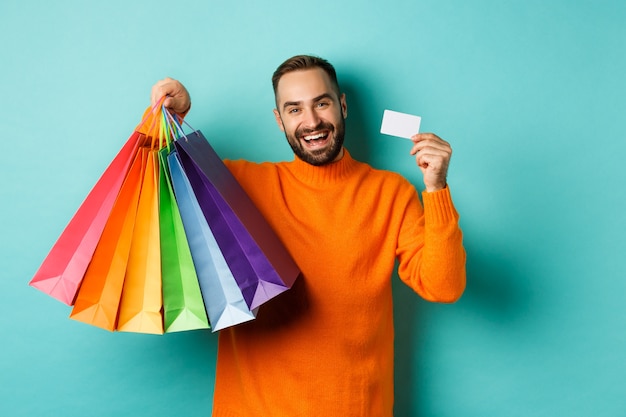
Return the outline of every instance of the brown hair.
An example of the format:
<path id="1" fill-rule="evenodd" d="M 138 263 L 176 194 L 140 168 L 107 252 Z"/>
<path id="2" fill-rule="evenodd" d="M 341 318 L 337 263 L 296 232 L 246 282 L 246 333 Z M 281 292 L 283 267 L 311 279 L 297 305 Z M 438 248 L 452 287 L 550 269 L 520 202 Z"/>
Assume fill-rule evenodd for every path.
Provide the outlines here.
<path id="1" fill-rule="evenodd" d="M 274 71 L 272 78 L 272 83 L 275 96 L 276 94 L 278 84 L 282 76 L 290 72 L 315 68 L 319 68 L 326 72 L 335 88 L 338 95 L 340 94 L 340 90 L 335 70 L 332 64 L 331 64 L 326 60 L 317 56 L 307 55 L 297 55 L 286 60 Z"/>

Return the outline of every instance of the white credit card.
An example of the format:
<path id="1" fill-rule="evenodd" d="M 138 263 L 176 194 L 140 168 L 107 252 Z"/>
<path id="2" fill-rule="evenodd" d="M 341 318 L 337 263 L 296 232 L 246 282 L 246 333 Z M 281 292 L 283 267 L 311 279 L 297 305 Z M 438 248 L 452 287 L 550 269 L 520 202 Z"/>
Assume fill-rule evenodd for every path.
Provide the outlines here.
<path id="1" fill-rule="evenodd" d="M 384 110 L 381 128 L 381 133 L 398 137 L 410 139 L 411 137 L 419 132 L 421 117 L 389 110 Z"/>

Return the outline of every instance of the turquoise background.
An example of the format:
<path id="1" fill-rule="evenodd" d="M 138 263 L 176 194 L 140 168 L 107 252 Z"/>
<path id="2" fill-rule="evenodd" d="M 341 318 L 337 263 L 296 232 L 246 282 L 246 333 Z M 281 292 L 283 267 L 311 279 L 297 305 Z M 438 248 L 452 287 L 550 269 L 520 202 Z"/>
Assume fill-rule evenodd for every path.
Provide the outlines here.
<path id="1" fill-rule="evenodd" d="M 626 4 L 622 1 L 465 1 L 459 0 L 268 2 L 238 1 L 63 1 L 3 0 L 0 4 L 2 59 L 0 66 L 0 124 L 3 142 L 0 241 L 0 416 L 206 416 L 210 414 L 217 337 L 206 330 L 161 336 L 111 333 L 67 319 L 70 308 L 27 285 L 46 254 L 96 180 L 139 121 L 153 83 L 167 75 L 184 81 L 195 103 L 187 121 L 204 132 L 222 157 L 268 160 L 292 159 L 291 153 L 272 116 L 271 72 L 286 58 L 297 53 L 316 53 L 334 62 L 349 100 L 348 145 L 353 154 L 377 167 L 399 171 L 421 188 L 421 176 L 409 154 L 409 142 L 378 133 L 384 108 L 422 115 L 422 130 L 436 132 L 454 145 L 449 181 L 461 219 L 468 256 L 468 287 L 462 299 L 452 306 L 425 303 L 402 285 L 396 285 L 397 366 L 396 415 L 425 417 L 592 416 L 626 416 L 626 291 L 625 240 L 626 174 L 622 161 L 626 152 Z"/>

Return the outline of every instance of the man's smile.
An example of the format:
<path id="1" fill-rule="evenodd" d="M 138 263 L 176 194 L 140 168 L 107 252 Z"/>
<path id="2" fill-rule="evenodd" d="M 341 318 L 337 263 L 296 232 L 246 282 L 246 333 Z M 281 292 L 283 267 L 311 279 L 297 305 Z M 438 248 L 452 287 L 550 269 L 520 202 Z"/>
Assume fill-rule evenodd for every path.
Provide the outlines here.
<path id="1" fill-rule="evenodd" d="M 331 136 L 329 131 L 320 131 L 322 132 L 310 133 L 305 135 L 301 135 L 300 137 L 302 141 L 304 147 L 310 149 L 319 149 L 325 147 L 328 143 Z"/>
<path id="2" fill-rule="evenodd" d="M 304 136 L 303 139 L 308 142 L 310 141 L 314 141 L 325 138 L 328 136 L 328 132 L 324 132 L 326 133 L 320 133 Z"/>

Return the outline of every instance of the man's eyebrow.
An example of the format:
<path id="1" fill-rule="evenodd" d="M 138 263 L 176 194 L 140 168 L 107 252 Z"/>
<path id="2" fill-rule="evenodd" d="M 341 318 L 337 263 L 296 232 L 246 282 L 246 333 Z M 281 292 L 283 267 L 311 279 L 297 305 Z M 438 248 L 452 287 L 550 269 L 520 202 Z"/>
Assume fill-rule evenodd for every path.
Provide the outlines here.
<path id="1" fill-rule="evenodd" d="M 334 97 L 329 93 L 324 93 L 312 99 L 313 102 L 317 102 L 323 99 L 331 99 Z M 302 104 L 302 101 L 288 101 L 283 104 L 283 110 L 290 106 L 298 106 Z"/>

